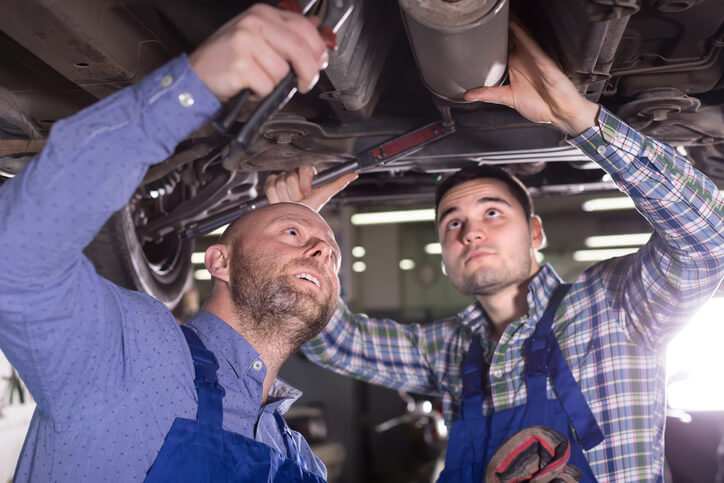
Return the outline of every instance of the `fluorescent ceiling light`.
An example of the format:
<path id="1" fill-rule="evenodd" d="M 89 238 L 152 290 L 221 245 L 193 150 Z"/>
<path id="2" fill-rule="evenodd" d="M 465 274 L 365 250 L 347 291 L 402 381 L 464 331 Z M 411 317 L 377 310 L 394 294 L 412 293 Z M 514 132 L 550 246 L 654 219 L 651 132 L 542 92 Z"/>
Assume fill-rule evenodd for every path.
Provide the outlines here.
<path id="1" fill-rule="evenodd" d="M 205 254 L 205 252 L 193 252 L 191 256 L 191 263 L 194 264 L 204 264 Z"/>
<path id="2" fill-rule="evenodd" d="M 352 248 L 351 252 L 353 257 L 358 258 L 364 257 L 366 253 L 365 247 L 361 246 L 356 246 Z"/>
<path id="3" fill-rule="evenodd" d="M 612 197 L 610 198 L 596 198 L 583 202 L 582 207 L 583 211 L 589 212 L 600 211 L 634 209 L 635 207 L 632 200 L 627 197 Z M 724 196 L 724 190 L 719 192 Z"/>
<path id="4" fill-rule="evenodd" d="M 632 209 L 634 208 L 633 201 L 627 197 L 615 197 L 611 198 L 598 198 L 585 201 L 582 205 L 582 210 L 586 212 L 603 211 L 613 210 Z"/>
<path id="5" fill-rule="evenodd" d="M 401 259 L 399 263 L 399 268 L 404 271 L 409 270 L 411 270 L 415 268 L 415 264 L 414 260 L 410 259 Z"/>
<path id="6" fill-rule="evenodd" d="M 426 245 L 425 244 L 424 251 L 428 254 L 434 255 L 438 254 L 441 254 L 442 250 L 441 249 L 441 244 L 438 242 L 434 242 Z"/>
<path id="7" fill-rule="evenodd" d="M 574 252 L 573 259 L 578 262 L 591 262 L 609 259 L 610 258 L 624 256 L 636 252 L 639 248 L 633 247 L 631 248 L 596 249 L 592 250 L 579 250 Z"/>
<path id="8" fill-rule="evenodd" d="M 717 383 L 721 378 L 721 369 L 724 365 L 724 353 L 721 349 L 720 342 L 724 336 L 724 326 L 721 322 L 721 315 L 724 311 L 724 298 L 712 298 L 693 316 L 691 320 L 672 340 L 668 346 L 666 355 L 667 373 L 669 378 L 668 393 L 668 404 L 673 408 L 694 411 L 707 411 L 724 410 L 724 385 Z"/>
<path id="9" fill-rule="evenodd" d="M 364 213 L 358 213 L 351 216 L 351 223 L 356 226 L 412 222 L 431 221 L 435 221 L 435 213 L 433 208 L 428 209 L 409 210 L 397 211 L 376 212 Z"/>
<path id="10" fill-rule="evenodd" d="M 194 278 L 197 280 L 211 280 L 211 276 L 207 269 L 200 269 L 195 271 L 194 272 Z"/>
<path id="11" fill-rule="evenodd" d="M 652 233 L 633 233 L 629 234 L 624 234 L 586 237 L 585 242 L 585 246 L 592 248 L 619 247 L 630 246 L 640 246 L 645 244 L 649 239 Z"/>
<path id="12" fill-rule="evenodd" d="M 352 265 L 352 270 L 355 272 L 360 273 L 366 271 L 366 263 L 362 261 L 355 261 Z"/>

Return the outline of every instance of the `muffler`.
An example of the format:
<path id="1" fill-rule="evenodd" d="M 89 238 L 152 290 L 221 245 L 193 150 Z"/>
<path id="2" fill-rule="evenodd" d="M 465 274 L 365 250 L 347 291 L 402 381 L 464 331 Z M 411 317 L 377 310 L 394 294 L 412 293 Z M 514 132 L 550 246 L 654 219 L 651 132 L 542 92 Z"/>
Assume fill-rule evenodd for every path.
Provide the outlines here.
<path id="1" fill-rule="evenodd" d="M 439 97 L 452 102 L 464 102 L 463 95 L 465 91 L 474 87 L 500 85 L 504 80 L 507 62 L 509 0 L 398 0 L 410 43 L 423 81 L 429 90 Z"/>

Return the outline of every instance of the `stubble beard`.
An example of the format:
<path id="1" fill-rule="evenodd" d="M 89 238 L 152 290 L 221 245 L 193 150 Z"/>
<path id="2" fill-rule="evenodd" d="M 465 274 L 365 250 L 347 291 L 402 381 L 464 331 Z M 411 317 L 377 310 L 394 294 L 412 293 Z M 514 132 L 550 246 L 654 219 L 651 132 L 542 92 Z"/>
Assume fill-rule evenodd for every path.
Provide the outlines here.
<path id="1" fill-rule="evenodd" d="M 318 273 L 318 265 L 310 261 L 296 261 L 290 262 L 276 270 L 277 262 L 273 257 L 253 259 L 242 254 L 238 249 L 232 258 L 231 295 L 235 313 L 240 321 L 245 321 L 256 338 L 278 346 L 287 348 L 288 356 L 322 331 L 329 321 L 335 306 L 332 295 L 325 294 L 322 301 L 310 294 L 301 291 L 293 286 L 290 279 L 290 267 L 302 268 L 306 265 Z M 331 282 L 327 274 L 320 274 L 324 278 L 323 285 L 327 291 L 331 290 Z"/>
<path id="2" fill-rule="evenodd" d="M 457 277 L 450 279 L 453 286 L 461 293 L 468 296 L 481 296 L 485 297 L 494 295 L 508 287 L 519 284 L 527 280 L 530 275 L 532 263 L 531 259 L 527 256 L 518 261 L 513 260 L 514 263 L 495 268 L 480 268 L 470 275 L 461 274 L 459 278 Z"/>

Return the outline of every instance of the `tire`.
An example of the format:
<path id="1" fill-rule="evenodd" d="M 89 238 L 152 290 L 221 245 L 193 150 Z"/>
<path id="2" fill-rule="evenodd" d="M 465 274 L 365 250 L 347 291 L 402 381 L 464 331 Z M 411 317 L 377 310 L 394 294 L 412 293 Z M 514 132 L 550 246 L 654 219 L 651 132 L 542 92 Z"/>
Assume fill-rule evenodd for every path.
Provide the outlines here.
<path id="1" fill-rule="evenodd" d="M 194 246 L 194 240 L 180 239 L 174 234 L 167 236 L 159 243 L 149 243 L 142 245 L 136 236 L 131 209 L 127 205 L 112 216 L 101 229 L 91 243 L 85 248 L 84 253 L 92 262 L 100 275 L 120 286 L 132 290 L 142 291 L 161 301 L 171 310 L 175 307 L 191 283 L 191 256 Z"/>

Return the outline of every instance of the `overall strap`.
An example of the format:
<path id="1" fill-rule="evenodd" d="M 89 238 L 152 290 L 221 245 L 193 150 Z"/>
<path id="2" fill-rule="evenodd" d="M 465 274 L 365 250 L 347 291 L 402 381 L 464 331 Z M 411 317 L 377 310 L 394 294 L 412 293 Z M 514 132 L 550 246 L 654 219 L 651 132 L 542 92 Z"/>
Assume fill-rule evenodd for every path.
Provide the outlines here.
<path id="1" fill-rule="evenodd" d="M 296 462 L 303 470 L 308 470 L 305 461 L 302 459 L 301 454 L 297 445 L 293 438 L 291 431 L 281 415 L 275 410 L 273 413 L 276 420 L 285 443 L 288 458 Z"/>
<path id="2" fill-rule="evenodd" d="M 592 448 L 599 444 L 605 438 L 566 362 L 552 328 L 555 313 L 570 288 L 571 284 L 560 284 L 554 292 L 543 316 L 537 323 L 535 331 L 526 344 L 526 355 L 527 367 L 526 376 L 529 401 L 546 399 L 546 378 L 550 376 L 552 384 L 558 397 L 574 428 L 583 448 L 587 450 Z"/>
<path id="3" fill-rule="evenodd" d="M 190 328 L 182 325 L 181 328 L 191 351 L 195 370 L 195 378 L 194 383 L 197 391 L 199 404 L 198 403 L 197 421 L 207 423 L 221 427 L 223 418 L 223 411 L 222 400 L 225 394 L 223 387 L 218 383 L 217 372 L 219 365 L 214 354 L 206 348 L 195 332 Z"/>
<path id="4" fill-rule="evenodd" d="M 483 391 L 482 377 L 483 355 L 479 334 L 473 334 L 471 342 L 461 369 L 461 375 L 463 382 L 463 398 L 460 410 L 460 419 L 482 419 Z"/>

